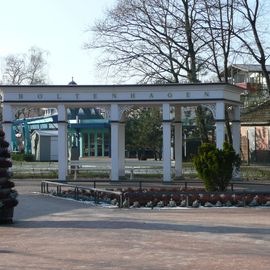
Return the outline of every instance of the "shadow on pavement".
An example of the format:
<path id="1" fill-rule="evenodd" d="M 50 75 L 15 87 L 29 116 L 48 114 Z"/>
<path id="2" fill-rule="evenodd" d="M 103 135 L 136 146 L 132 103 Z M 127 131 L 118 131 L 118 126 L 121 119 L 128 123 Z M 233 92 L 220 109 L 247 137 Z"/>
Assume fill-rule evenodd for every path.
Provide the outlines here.
<path id="1" fill-rule="evenodd" d="M 146 230 L 175 231 L 193 233 L 191 232 L 199 233 L 203 232 L 203 233 L 226 234 L 259 234 L 265 235 L 270 234 L 270 228 L 254 228 L 227 226 L 213 226 L 191 225 L 187 224 L 183 225 L 179 224 L 157 223 L 150 222 L 122 221 L 93 220 L 93 221 L 82 220 L 70 221 L 72 220 L 54 221 L 47 220 L 43 221 L 34 221 L 30 220 L 28 221 L 19 221 L 15 222 L 14 226 L 20 228 L 70 228 L 83 229 L 116 230 L 127 229 L 142 230 Z"/>
<path id="2" fill-rule="evenodd" d="M 34 218 L 40 216 L 49 215 L 55 213 L 70 211 L 72 210 L 86 208 L 90 206 L 79 203 L 75 201 L 63 200 L 57 198 L 45 196 L 39 194 L 21 195 L 19 194 L 18 198 L 19 202 L 18 206 L 14 210 L 15 214 L 14 215 L 14 220 Z"/>

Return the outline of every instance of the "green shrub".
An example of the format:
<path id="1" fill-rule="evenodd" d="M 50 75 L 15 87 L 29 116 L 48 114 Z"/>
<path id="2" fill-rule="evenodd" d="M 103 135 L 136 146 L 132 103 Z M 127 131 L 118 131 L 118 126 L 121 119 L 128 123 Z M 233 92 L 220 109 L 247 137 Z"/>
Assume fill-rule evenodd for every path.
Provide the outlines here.
<path id="1" fill-rule="evenodd" d="M 30 154 L 24 154 L 24 161 L 26 161 L 30 162 L 34 161 L 34 156 L 33 155 L 29 153 Z"/>
<path id="2" fill-rule="evenodd" d="M 194 157 L 193 162 L 199 176 L 203 181 L 205 186 L 205 189 L 209 191 L 225 191 L 232 177 L 233 169 L 238 169 L 240 164 L 240 160 L 239 155 L 236 154 L 233 148 L 229 143 L 225 142 L 222 149 L 218 149 L 215 145 L 207 143 L 200 146 L 198 155 Z"/>
<path id="3" fill-rule="evenodd" d="M 12 160 L 17 161 L 27 161 L 29 162 L 34 161 L 34 156 L 32 154 L 20 153 L 13 152 L 11 155 Z"/>
<path id="4" fill-rule="evenodd" d="M 24 159 L 24 153 L 22 153 L 12 152 L 11 155 L 12 160 L 17 161 L 23 161 Z"/>

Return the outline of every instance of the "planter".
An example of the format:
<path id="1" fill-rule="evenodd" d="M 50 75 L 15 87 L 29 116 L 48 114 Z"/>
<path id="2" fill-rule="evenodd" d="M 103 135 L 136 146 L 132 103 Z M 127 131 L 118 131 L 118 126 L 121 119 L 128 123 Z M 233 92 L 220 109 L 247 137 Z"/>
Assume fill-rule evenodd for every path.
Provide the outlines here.
<path id="1" fill-rule="evenodd" d="M 14 207 L 10 207 L 12 208 L 0 208 L 0 224 L 9 224 L 13 223 L 13 219 Z"/>
<path id="2" fill-rule="evenodd" d="M 1 129 L 0 132 L 0 224 L 9 224 L 13 222 L 13 216 L 14 208 L 18 203 L 17 198 L 16 200 L 17 194 L 17 192 L 13 189 L 14 187 L 14 183 L 10 180 L 11 174 L 12 176 L 10 169 L 12 167 L 12 163 L 10 159 L 10 154 L 8 149 L 9 143 L 4 140 L 4 133 Z"/>

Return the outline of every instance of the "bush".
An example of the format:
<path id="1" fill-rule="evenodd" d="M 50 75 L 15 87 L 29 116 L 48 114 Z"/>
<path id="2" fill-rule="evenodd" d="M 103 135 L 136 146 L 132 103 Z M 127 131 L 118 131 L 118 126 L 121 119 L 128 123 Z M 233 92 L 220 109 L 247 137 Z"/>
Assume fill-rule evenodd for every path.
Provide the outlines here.
<path id="1" fill-rule="evenodd" d="M 229 143 L 225 142 L 223 146 L 223 150 L 217 148 L 215 145 L 207 143 L 200 146 L 198 155 L 194 157 L 193 162 L 199 176 L 203 181 L 207 191 L 225 191 L 231 179 L 234 168 L 239 168 L 240 162 L 239 155 L 236 154 L 232 147 Z"/>
<path id="2" fill-rule="evenodd" d="M 31 154 L 24 154 L 24 157 L 23 157 L 25 161 L 31 162 L 34 161 L 34 156 Z"/>
<path id="3" fill-rule="evenodd" d="M 27 161 L 29 162 L 34 161 L 34 156 L 32 154 L 18 153 L 13 152 L 11 155 L 12 160 L 17 161 Z"/>
<path id="4" fill-rule="evenodd" d="M 11 155 L 12 160 L 17 161 L 23 161 L 24 159 L 24 154 L 22 153 L 12 152 Z"/>

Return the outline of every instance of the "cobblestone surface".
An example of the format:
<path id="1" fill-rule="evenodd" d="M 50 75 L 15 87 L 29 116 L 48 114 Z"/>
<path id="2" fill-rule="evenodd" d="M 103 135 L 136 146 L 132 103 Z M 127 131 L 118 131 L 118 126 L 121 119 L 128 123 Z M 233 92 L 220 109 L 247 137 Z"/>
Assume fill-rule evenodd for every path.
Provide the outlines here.
<path id="1" fill-rule="evenodd" d="M 115 269 L 132 270 L 199 269 L 209 270 L 216 269 L 223 269 L 270 270 L 270 208 L 238 208 L 204 209 L 155 210 L 139 209 L 111 209 L 91 206 L 80 203 L 33 193 L 39 191 L 39 183 L 34 181 L 21 181 L 17 183 L 17 188 L 20 194 L 18 206 L 15 210 L 14 225 L 0 226 L 0 269 L 6 270 L 28 269 L 26 270 L 47 269 Z"/>

